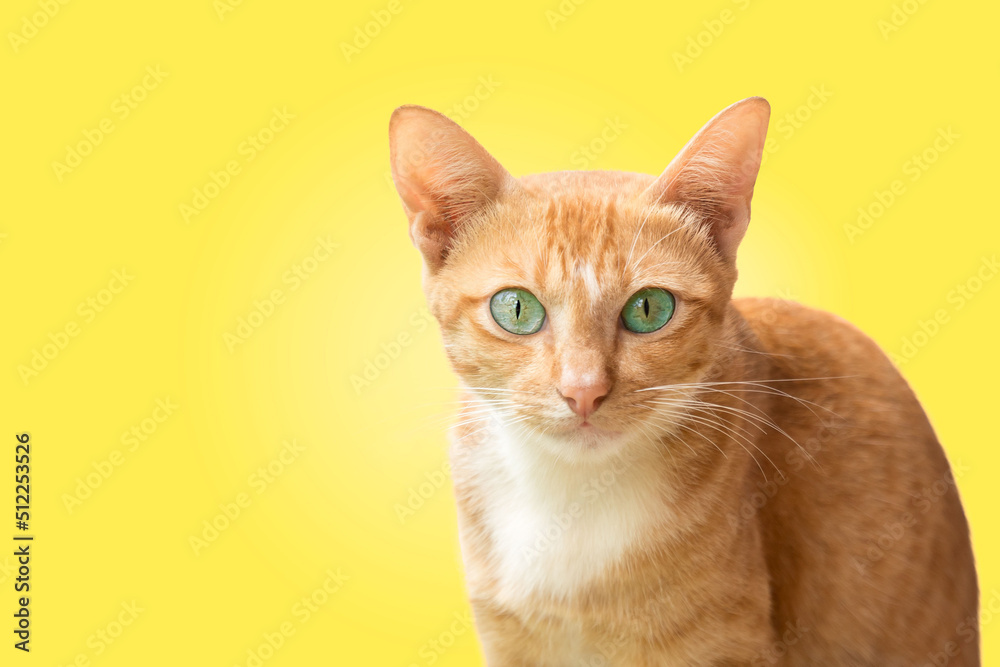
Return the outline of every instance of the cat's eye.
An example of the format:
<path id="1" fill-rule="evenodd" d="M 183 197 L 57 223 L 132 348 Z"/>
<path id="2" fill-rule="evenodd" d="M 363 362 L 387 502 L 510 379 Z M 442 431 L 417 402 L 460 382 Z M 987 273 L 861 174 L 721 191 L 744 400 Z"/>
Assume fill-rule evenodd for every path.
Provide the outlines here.
<path id="1" fill-rule="evenodd" d="M 650 333 L 663 327 L 672 318 L 675 308 L 675 298 L 669 291 L 658 288 L 646 288 L 635 293 L 628 300 L 621 313 L 622 322 L 628 330 L 638 333 Z"/>
<path id="2" fill-rule="evenodd" d="M 519 335 L 527 335 L 535 333 L 541 329 L 545 318 L 545 309 L 535 296 L 525 290 L 517 288 L 509 288 L 500 291 L 493 295 L 490 302 L 490 308 L 493 318 L 502 328 L 511 333 Z"/>

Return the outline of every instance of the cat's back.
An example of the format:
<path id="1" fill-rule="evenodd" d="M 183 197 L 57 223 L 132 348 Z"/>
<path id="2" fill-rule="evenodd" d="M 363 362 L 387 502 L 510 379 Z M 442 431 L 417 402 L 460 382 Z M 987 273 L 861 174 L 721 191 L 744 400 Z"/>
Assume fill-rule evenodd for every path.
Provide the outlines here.
<path id="1" fill-rule="evenodd" d="M 750 484 L 740 520 L 760 519 L 773 584 L 776 626 L 806 628 L 799 648 L 817 660 L 839 650 L 840 664 L 921 664 L 952 641 L 959 651 L 949 665 L 978 665 L 978 637 L 975 626 L 978 592 L 968 531 L 951 468 L 924 412 L 907 383 L 874 341 L 840 317 L 790 302 L 771 299 L 739 299 L 733 304 L 751 330 L 740 347 L 764 360 L 756 367 L 766 369 L 767 382 L 745 388 L 772 393 L 767 415 L 786 433 L 772 433 L 761 442 L 764 472 Z M 911 663 L 877 662 L 888 655 L 910 655 Z M 857 648 L 835 646 L 845 637 L 857 637 Z M 921 599 L 923 605 L 902 604 L 906 600 Z"/>

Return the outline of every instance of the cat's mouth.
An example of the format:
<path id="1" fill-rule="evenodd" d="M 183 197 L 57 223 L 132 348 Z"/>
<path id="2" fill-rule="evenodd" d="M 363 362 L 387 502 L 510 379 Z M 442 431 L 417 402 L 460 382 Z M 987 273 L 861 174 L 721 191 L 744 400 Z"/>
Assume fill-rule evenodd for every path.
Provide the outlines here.
<path id="1" fill-rule="evenodd" d="M 622 432 L 612 430 L 605 427 L 598 426 L 587 420 L 585 420 L 576 425 L 576 429 L 580 431 L 601 435 L 620 435 Z"/>
<path id="2" fill-rule="evenodd" d="M 622 435 L 622 431 L 613 430 L 606 427 L 597 425 L 588 419 L 584 419 L 569 427 L 566 431 L 567 435 L 573 436 L 582 437 L 589 443 L 597 444 L 602 441 L 606 441 L 614 439 Z"/>

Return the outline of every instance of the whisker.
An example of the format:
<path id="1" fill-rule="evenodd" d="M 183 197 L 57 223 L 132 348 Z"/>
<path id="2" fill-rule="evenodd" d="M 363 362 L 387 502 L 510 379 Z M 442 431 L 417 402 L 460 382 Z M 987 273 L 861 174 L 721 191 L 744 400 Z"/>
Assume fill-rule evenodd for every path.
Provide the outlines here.
<path id="1" fill-rule="evenodd" d="M 739 415 L 753 423 L 758 429 L 762 423 L 779 433 L 791 442 L 810 459 L 814 461 L 814 457 L 793 437 L 782 428 L 759 407 L 728 391 L 714 387 L 700 387 L 706 390 L 724 394 L 742 402 L 753 408 L 758 414 L 732 406 L 728 406 L 717 403 L 705 401 L 699 398 L 693 398 L 683 399 L 697 401 L 734 415 Z M 786 395 L 785 392 L 771 388 L 767 388 L 773 391 L 765 391 L 756 389 L 748 390 L 732 389 L 732 391 L 743 391 L 759 393 L 773 393 L 777 395 Z M 817 418 L 816 413 L 806 406 Z M 680 400 L 667 398 L 667 400 Z M 788 396 L 792 398 L 798 397 Z"/>
<path id="2" fill-rule="evenodd" d="M 645 225 L 655 209 L 655 207 L 651 205 L 647 208 L 647 212 L 634 237 L 633 242 L 626 260 L 625 265 L 622 271 L 622 278 L 624 281 L 624 272 L 627 271 L 630 265 L 632 256 L 637 242 L 643 230 Z"/>
<path id="3" fill-rule="evenodd" d="M 723 341 L 713 341 L 712 345 L 739 352 L 757 354 L 772 357 L 781 357 L 798 359 L 802 357 L 800 355 L 796 355 L 772 352 L 761 350 L 751 348 L 737 344 L 733 345 L 728 345 Z"/>
<path id="4" fill-rule="evenodd" d="M 775 387 L 768 386 L 767 382 L 810 381 L 851 378 L 858 376 L 830 376 L 832 377 L 809 378 L 783 378 L 754 381 L 725 381 L 682 383 L 637 389 L 635 393 L 651 391 L 669 391 L 687 387 L 711 389 L 716 386 L 730 386 L 730 391 L 738 391 L 753 392 L 753 389 L 740 389 L 732 385 L 747 385 L 762 390 L 758 393 L 769 393 L 782 396 L 794 400 L 808 409 L 817 417 L 816 413 L 808 406 L 813 405 L 839 418 L 841 416 L 827 408 L 817 403 L 795 396 Z"/>
<path id="5" fill-rule="evenodd" d="M 655 413 L 653 418 L 660 422 L 686 430 L 700 437 L 717 449 L 724 458 L 728 458 L 728 456 L 717 443 L 695 429 L 675 419 L 668 419 L 668 415 L 663 414 L 653 408 Z M 686 445 L 693 454 L 697 455 L 697 452 L 685 440 L 680 441 Z"/>
<path id="6" fill-rule="evenodd" d="M 699 414 L 693 414 L 689 411 L 684 417 L 690 420 L 716 430 L 730 437 L 748 453 L 761 471 L 766 482 L 768 477 L 759 462 L 750 450 L 742 443 L 745 443 L 756 449 L 780 474 L 780 470 L 767 454 L 756 445 L 749 432 L 720 415 L 711 412 L 712 407 L 723 407 L 701 401 L 691 401 L 680 404 Z"/>

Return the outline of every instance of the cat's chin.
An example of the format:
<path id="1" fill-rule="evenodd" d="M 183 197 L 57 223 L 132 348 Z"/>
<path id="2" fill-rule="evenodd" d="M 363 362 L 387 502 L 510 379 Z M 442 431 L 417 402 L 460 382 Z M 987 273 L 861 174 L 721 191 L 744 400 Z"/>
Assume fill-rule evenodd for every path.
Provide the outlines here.
<path id="1" fill-rule="evenodd" d="M 614 430 L 588 422 L 572 424 L 558 432 L 557 439 L 570 450 L 566 454 L 571 454 L 574 449 L 591 455 L 596 454 L 607 454 L 620 448 L 625 438 L 623 432 Z"/>
<path id="2" fill-rule="evenodd" d="M 586 421 L 578 419 L 565 418 L 549 421 L 520 422 L 507 426 L 498 420 L 496 434 L 500 440 L 515 451 L 532 455 L 541 454 L 545 457 L 571 464 L 598 465 L 610 458 L 618 456 L 631 449 L 633 444 L 642 437 L 637 433 L 617 428 L 618 424 L 608 424 L 601 418 Z"/>

